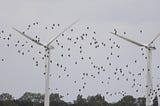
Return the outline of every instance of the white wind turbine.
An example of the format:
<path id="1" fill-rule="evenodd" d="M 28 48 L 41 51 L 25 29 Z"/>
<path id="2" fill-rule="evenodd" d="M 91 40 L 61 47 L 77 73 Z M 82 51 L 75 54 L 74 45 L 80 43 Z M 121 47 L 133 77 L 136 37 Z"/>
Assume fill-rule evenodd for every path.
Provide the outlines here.
<path id="1" fill-rule="evenodd" d="M 49 85 L 50 79 L 49 81 L 50 71 L 50 50 L 55 48 L 50 44 L 57 39 L 59 37 L 66 31 L 75 24 L 80 20 L 78 20 L 72 23 L 72 24 L 67 27 L 60 33 L 55 37 L 52 38 L 48 43 L 47 45 L 46 43 L 46 45 L 39 42 L 39 41 L 32 38 L 24 33 L 20 31 L 15 28 L 13 28 L 13 29 L 28 39 L 32 41 L 38 45 L 44 47 L 45 51 L 45 56 L 44 54 L 45 58 L 45 93 L 44 106 L 49 106 Z"/>
<path id="2" fill-rule="evenodd" d="M 115 33 L 111 32 L 110 33 L 117 36 L 118 37 L 134 44 L 141 47 L 145 47 L 147 51 L 147 77 L 146 75 L 147 79 L 147 86 L 145 87 L 147 87 L 146 102 L 146 106 L 150 106 L 151 104 L 151 100 L 150 102 L 151 98 L 150 98 L 152 91 L 152 76 L 151 73 L 152 75 L 151 70 L 151 64 L 152 54 L 152 50 L 153 50 L 157 49 L 155 47 L 151 45 L 160 35 L 159 33 L 158 35 L 153 38 L 155 39 L 153 39 L 147 44 L 145 44 L 138 42 L 132 40 L 122 36 L 116 33 L 118 32 L 115 30 L 114 29 Z"/>

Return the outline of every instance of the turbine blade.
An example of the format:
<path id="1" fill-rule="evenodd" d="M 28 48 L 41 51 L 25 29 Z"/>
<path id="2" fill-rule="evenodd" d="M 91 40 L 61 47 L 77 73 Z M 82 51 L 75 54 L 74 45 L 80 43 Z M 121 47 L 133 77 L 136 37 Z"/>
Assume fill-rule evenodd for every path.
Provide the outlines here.
<path id="1" fill-rule="evenodd" d="M 160 33 L 152 39 L 151 42 L 150 41 L 148 45 L 151 45 L 160 35 Z"/>
<path id="2" fill-rule="evenodd" d="M 48 46 L 49 45 L 54 41 L 62 34 L 75 24 L 79 21 L 79 19 L 77 20 L 67 27 L 60 33 L 55 37 L 51 39 L 51 41 L 46 45 Z"/>
<path id="3" fill-rule="evenodd" d="M 19 29 L 14 28 L 12 29 L 16 31 L 28 39 L 37 44 L 44 47 L 46 45 L 44 45 L 36 40 L 25 34 L 18 30 Z"/>
<path id="4" fill-rule="evenodd" d="M 112 32 L 110 32 L 110 33 L 119 37 L 120 38 L 130 42 L 138 46 L 144 47 L 148 47 L 146 45 L 132 40 L 122 36 L 114 33 Z"/>

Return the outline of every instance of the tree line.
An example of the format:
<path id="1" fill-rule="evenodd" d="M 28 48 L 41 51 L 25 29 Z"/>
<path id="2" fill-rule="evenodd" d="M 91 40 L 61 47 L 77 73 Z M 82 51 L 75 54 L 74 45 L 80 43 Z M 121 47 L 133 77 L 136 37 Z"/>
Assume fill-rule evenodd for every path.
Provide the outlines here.
<path id="1" fill-rule="evenodd" d="M 50 96 L 50 106 L 145 106 L 145 103 L 146 99 L 142 97 L 136 98 L 130 95 L 124 96 L 122 99 L 115 103 L 108 103 L 105 99 L 105 97 L 99 94 L 98 94 L 94 96 L 88 96 L 87 98 L 83 98 L 83 96 L 82 95 L 78 95 L 76 99 L 76 100 L 73 101 L 73 103 L 69 102 L 66 102 L 62 100 L 63 96 L 59 95 L 58 93 L 54 94 L 52 93 Z M 14 99 L 14 97 L 8 93 L 2 93 L 0 96 L 0 106 L 44 106 L 44 95 L 43 95 L 39 93 L 34 93 L 26 92 L 18 99 Z M 158 106 L 158 104 L 157 97 L 155 97 L 153 101 L 153 106 Z"/>

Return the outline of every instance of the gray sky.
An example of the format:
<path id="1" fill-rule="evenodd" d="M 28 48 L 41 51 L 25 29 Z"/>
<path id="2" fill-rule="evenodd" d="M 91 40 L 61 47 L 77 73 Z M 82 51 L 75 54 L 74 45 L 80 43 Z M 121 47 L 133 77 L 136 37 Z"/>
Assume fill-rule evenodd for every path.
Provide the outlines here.
<path id="1" fill-rule="evenodd" d="M 21 30 L 25 30 L 29 24 L 33 24 L 35 22 L 40 22 L 27 33 L 34 38 L 36 34 L 40 35 L 42 43 L 47 43 L 49 39 L 57 34 L 74 21 L 80 18 L 80 20 L 74 27 L 74 32 L 69 31 L 65 32 L 66 36 L 58 39 L 61 45 L 65 45 L 63 50 L 54 42 L 55 50 L 52 51 L 52 58 L 53 62 L 51 65 L 51 92 L 57 92 L 64 96 L 63 100 L 70 101 L 76 98 L 77 94 L 83 94 L 85 97 L 99 93 L 105 96 L 107 101 L 115 101 L 122 97 L 118 92 L 123 93 L 123 91 L 136 97 L 145 95 L 145 83 L 146 79 L 145 72 L 142 72 L 142 68 L 146 68 L 146 62 L 145 58 L 146 54 L 145 50 L 141 51 L 141 48 L 127 42 L 108 33 L 116 28 L 121 35 L 124 31 L 128 32 L 125 36 L 129 38 L 146 43 L 160 32 L 159 28 L 160 24 L 159 6 L 160 2 L 159 0 L 125 0 L 121 1 L 115 0 L 45 0 L 16 0 L 12 1 L 8 0 L 0 0 L 0 30 L 4 30 L 6 34 L 1 34 L 1 37 L 11 33 L 12 37 L 11 41 L 0 39 L 0 46 L 1 50 L 0 55 L 0 60 L 4 59 L 4 62 L 0 61 L 0 72 L 1 70 L 0 79 L 0 93 L 5 92 L 10 93 L 17 98 L 27 91 L 44 93 L 44 78 L 43 71 L 44 73 L 43 61 L 40 54 L 37 52 L 42 51 L 43 55 L 43 48 L 39 47 L 30 42 L 27 46 L 23 47 L 18 46 L 16 49 L 14 46 L 19 39 L 22 44 L 27 40 L 11 29 L 13 26 Z M 159 40 L 158 38 L 154 44 L 158 50 L 153 51 L 153 67 L 154 85 L 158 84 L 159 77 L 158 76 L 160 73 L 157 67 L 159 64 L 159 58 L 160 49 L 158 45 L 160 45 Z M 88 33 L 88 35 L 84 41 L 79 41 L 76 46 L 66 38 L 70 37 L 74 40 L 82 35 L 84 33 Z M 97 39 L 100 46 L 97 50 L 93 46 L 89 46 L 89 42 L 93 42 L 92 38 L 93 36 Z M 45 30 L 45 26 L 50 26 L 54 23 L 56 24 L 60 23 L 60 27 L 56 27 L 55 31 Z M 93 68 L 93 64 L 99 67 L 104 66 L 107 71 L 98 70 Z M 142 83 L 141 88 L 136 85 L 133 89 L 132 87 L 134 78 L 136 78 L 136 83 Z M 123 69 L 124 76 L 117 72 L 117 75 L 114 74 L 116 68 Z M 32 60 L 33 56 L 40 62 L 38 67 L 35 66 L 35 61 Z M 30 44 L 34 45 L 34 49 L 30 50 L 30 54 L 25 52 L 30 49 Z M 113 55 L 114 54 L 108 62 L 106 59 L 112 51 Z M 118 50 L 113 43 L 114 42 L 122 47 Z M 82 54 L 79 53 L 79 46 L 82 46 L 83 50 Z M 63 64 L 63 68 L 58 68 L 56 63 Z M 23 56 L 16 51 L 20 50 L 26 54 Z M 104 42 L 108 46 L 104 47 L 100 43 Z M 136 76 L 140 71 L 143 74 L 140 76 Z M 88 77 L 83 75 L 83 73 L 89 73 Z M 125 81 L 126 78 L 130 79 L 129 82 Z M 60 54 L 65 54 L 63 59 Z M 67 71 L 62 71 L 66 66 Z M 92 57 L 92 59 L 88 61 L 88 57 Z M 78 65 L 74 65 L 75 61 L 77 61 Z M 87 30 L 87 26 L 90 26 L 89 30 Z M 70 53 L 66 50 L 70 48 Z M 69 53 L 71 57 L 66 57 Z M 115 57 L 120 54 L 120 58 Z M 138 31 L 143 30 L 142 34 Z M 5 46 L 9 43 L 10 47 Z M 111 66 L 107 65 L 112 62 Z M 128 63 L 129 67 L 125 68 Z M 96 30 L 96 34 L 92 33 Z M 113 49 L 109 48 L 113 45 Z M 80 59 L 84 56 L 84 60 Z M 100 75 L 96 73 L 100 71 Z M 108 77 L 112 77 L 109 81 Z M 116 80 L 119 76 L 120 80 Z M 86 89 L 82 89 L 84 85 Z M 135 90 L 139 90 L 138 94 Z M 109 92 L 108 96 L 105 92 Z M 145 54 L 142 57 L 142 52 Z M 118 94 L 115 96 L 115 91 Z M 133 63 L 137 60 L 136 64 Z M 91 77 L 95 76 L 95 78 Z"/>

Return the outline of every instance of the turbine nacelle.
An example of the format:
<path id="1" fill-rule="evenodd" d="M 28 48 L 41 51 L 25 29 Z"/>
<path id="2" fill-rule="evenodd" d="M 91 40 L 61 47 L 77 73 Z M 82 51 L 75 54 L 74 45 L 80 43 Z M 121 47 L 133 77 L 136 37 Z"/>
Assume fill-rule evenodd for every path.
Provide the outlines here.
<path id="1" fill-rule="evenodd" d="M 55 48 L 51 45 L 45 45 L 44 48 L 49 49 L 53 49 Z"/>
<path id="2" fill-rule="evenodd" d="M 154 46 L 147 46 L 146 49 L 152 50 L 156 50 L 156 47 Z"/>
<path id="3" fill-rule="evenodd" d="M 156 50 L 156 47 L 151 45 L 151 44 L 146 45 L 148 44 L 144 44 L 144 46 L 142 46 L 149 50 Z"/>

